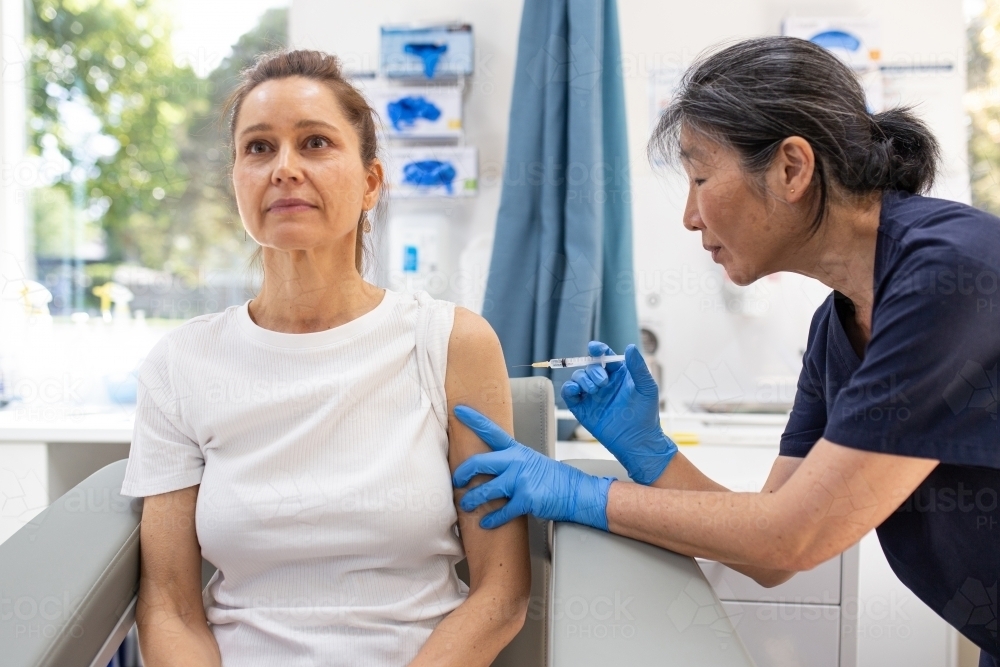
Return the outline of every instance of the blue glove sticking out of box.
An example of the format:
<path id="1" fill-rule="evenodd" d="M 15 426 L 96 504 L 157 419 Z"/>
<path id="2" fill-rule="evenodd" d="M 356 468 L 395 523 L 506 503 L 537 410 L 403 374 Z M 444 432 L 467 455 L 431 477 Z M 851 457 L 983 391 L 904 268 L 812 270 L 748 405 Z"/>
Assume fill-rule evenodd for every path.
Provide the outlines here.
<path id="1" fill-rule="evenodd" d="M 434 122 L 441 116 L 441 110 L 435 105 L 422 96 L 406 96 L 388 104 L 387 111 L 391 122 L 395 131 L 401 131 L 414 125 L 417 119 L 421 118 Z"/>
<path id="2" fill-rule="evenodd" d="M 443 186 L 449 195 L 453 193 L 453 182 L 456 176 L 456 170 L 451 163 L 438 160 L 421 160 L 406 164 L 403 168 L 404 182 L 419 188 L 427 188 Z"/>
<path id="3" fill-rule="evenodd" d="M 447 44 L 421 43 L 408 43 L 404 45 L 404 51 L 409 54 L 414 55 L 422 59 L 424 66 L 424 73 L 427 78 L 433 78 L 440 56 L 444 54 L 448 48 Z"/>

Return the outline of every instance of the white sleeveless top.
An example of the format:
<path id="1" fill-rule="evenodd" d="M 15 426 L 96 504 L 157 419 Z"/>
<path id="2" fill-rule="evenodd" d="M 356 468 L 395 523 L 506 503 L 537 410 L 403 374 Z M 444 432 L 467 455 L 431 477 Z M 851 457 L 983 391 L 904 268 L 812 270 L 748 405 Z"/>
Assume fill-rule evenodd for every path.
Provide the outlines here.
<path id="1" fill-rule="evenodd" d="M 444 379 L 455 306 L 421 294 L 387 292 L 377 308 L 346 324 L 316 333 L 290 334 L 263 329 L 250 320 L 247 304 L 190 320 L 162 338 L 141 364 L 135 428 L 122 494 L 142 497 L 200 484 L 196 513 L 197 533 L 204 557 L 219 568 L 205 594 L 206 613 L 226 667 L 404 666 L 414 657 L 435 626 L 464 600 L 469 589 L 455 575 L 454 565 L 465 556 L 458 534 L 448 458 L 447 415 Z"/>

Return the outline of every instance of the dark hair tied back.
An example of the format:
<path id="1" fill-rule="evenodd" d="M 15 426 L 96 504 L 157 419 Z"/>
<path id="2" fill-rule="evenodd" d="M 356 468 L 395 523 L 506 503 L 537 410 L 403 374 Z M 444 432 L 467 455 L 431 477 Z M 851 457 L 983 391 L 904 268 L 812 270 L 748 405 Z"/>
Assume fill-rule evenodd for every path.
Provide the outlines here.
<path id="1" fill-rule="evenodd" d="M 913 116 L 909 108 L 895 108 L 872 116 L 872 130 L 873 144 L 867 167 L 872 173 L 865 183 L 873 190 L 893 189 L 914 193 L 926 191 L 933 182 L 940 148 L 930 131 L 923 122 Z"/>
<path id="2" fill-rule="evenodd" d="M 669 106 L 663 111 L 647 149 L 652 160 L 674 160 L 679 153 L 679 136 L 682 126 L 704 134 L 737 151 L 747 174 L 762 188 L 762 176 L 770 166 L 783 140 L 796 135 L 808 141 L 817 159 L 812 187 L 818 194 L 813 230 L 819 227 L 825 215 L 833 187 L 849 195 L 865 196 L 891 189 L 921 194 L 932 186 L 941 151 L 929 128 L 906 107 L 871 115 L 867 110 L 864 90 L 857 75 L 837 57 L 810 41 L 788 37 L 769 37 L 743 41 L 702 57 L 687 70 Z"/>

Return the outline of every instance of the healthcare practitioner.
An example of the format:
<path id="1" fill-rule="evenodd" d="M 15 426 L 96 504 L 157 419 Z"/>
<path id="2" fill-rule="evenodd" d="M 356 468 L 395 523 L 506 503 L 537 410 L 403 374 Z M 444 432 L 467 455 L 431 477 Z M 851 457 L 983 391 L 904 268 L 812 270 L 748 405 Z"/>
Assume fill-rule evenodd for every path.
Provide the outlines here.
<path id="1" fill-rule="evenodd" d="M 656 386 L 634 345 L 627 348 L 625 362 L 577 370 L 561 393 L 576 418 L 620 461 L 635 484 L 592 476 L 527 449 L 471 408 L 459 406 L 454 413 L 496 451 L 471 457 L 454 472 L 455 485 L 463 488 L 476 473 L 497 477 L 467 493 L 461 502 L 466 511 L 490 499 L 510 498 L 506 505 L 481 519 L 490 529 L 522 514 L 589 525 L 686 554 L 720 561 L 770 587 L 846 551 L 874 527 L 890 565 L 904 585 L 982 649 L 980 665 L 997 666 L 997 583 L 1000 570 L 1000 437 L 997 414 L 1000 349 L 1000 219 L 967 205 L 920 196 L 932 183 L 940 150 L 930 131 L 905 108 L 870 114 L 857 76 L 835 56 L 805 40 L 775 37 L 739 42 L 691 66 L 649 143 L 653 157 L 677 157 L 691 181 L 683 222 L 739 286 L 783 270 L 813 277 L 834 290 L 814 314 L 793 408 L 776 459 L 761 493 L 732 493 L 697 470 L 660 429 Z M 591 355 L 613 354 L 606 346 L 594 341 Z"/>

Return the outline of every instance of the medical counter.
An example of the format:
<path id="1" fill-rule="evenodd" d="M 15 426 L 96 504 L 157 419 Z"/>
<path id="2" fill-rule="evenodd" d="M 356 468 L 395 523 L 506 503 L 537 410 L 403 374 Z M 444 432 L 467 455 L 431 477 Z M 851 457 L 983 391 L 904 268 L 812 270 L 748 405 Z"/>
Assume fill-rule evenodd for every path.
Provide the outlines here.
<path id="1" fill-rule="evenodd" d="M 16 445 L 26 463 L 14 476 L 23 477 L 30 473 L 44 484 L 46 505 L 107 464 L 128 457 L 134 422 L 134 407 L 96 406 L 26 405 L 15 402 L 0 410 L 0 461 L 7 461 L 4 445 Z M 8 535 L 2 534 L 0 541 Z"/>

